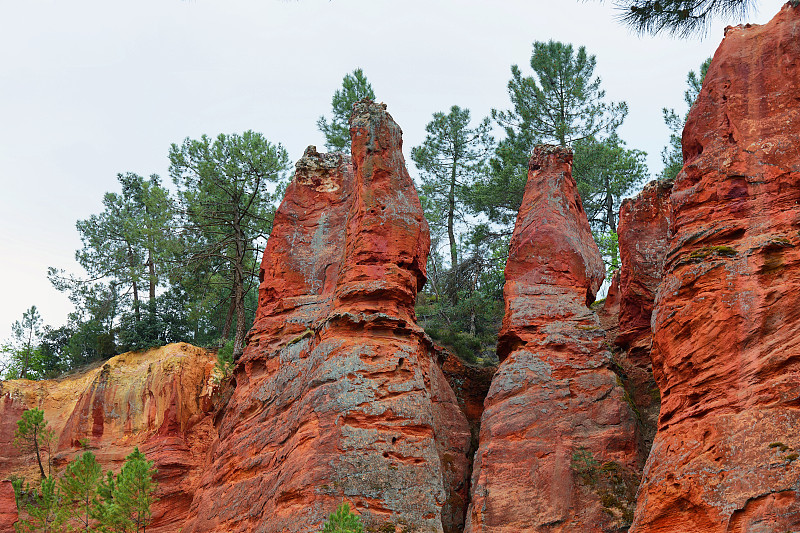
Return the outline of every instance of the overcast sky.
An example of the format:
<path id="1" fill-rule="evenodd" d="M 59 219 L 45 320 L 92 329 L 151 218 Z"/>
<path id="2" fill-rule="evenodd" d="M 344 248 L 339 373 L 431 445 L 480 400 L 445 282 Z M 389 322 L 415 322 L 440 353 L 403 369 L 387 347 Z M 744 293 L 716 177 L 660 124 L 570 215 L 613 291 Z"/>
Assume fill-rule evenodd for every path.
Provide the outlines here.
<path id="1" fill-rule="evenodd" d="M 325 145 L 315 123 L 320 114 L 330 114 L 330 99 L 345 74 L 361 66 L 380 99 L 404 131 L 404 152 L 421 143 L 431 114 L 456 104 L 470 109 L 476 119 L 510 106 L 506 88 L 512 63 L 528 74 L 532 42 L 552 39 L 584 46 L 597 57 L 597 72 L 610 100 L 628 102 L 630 114 L 620 131 L 629 146 L 647 151 L 651 175 L 661 171 L 660 152 L 670 134 L 661 119 L 662 106 L 685 110 L 682 97 L 687 75 L 718 47 L 724 26 L 744 21 L 718 21 L 705 36 L 689 40 L 637 36 L 618 23 L 610 0 L 604 3 L 573 0 L 98 0 L 0 0 L 0 337 L 9 338 L 13 321 L 35 304 L 48 325 L 62 326 L 71 307 L 65 296 L 52 289 L 45 276 L 48 265 L 80 272 L 73 253 L 81 245 L 74 222 L 100 212 L 103 193 L 117 189 L 117 172 L 167 175 L 169 145 L 188 137 L 255 130 L 286 147 L 295 161 L 309 144 Z M 778 11 L 783 1 L 763 0 L 748 22 L 765 23 Z"/>

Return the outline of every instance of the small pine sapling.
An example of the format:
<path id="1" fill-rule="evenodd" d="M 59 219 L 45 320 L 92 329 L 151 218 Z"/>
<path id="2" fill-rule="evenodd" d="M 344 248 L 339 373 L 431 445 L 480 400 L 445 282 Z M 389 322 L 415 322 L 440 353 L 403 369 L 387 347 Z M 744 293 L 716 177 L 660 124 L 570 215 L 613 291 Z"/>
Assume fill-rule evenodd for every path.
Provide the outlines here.
<path id="1" fill-rule="evenodd" d="M 31 452 L 35 453 L 36 458 L 42 480 L 47 477 L 44 470 L 41 455 L 45 450 L 48 454 L 48 474 L 50 469 L 50 446 L 54 438 L 54 433 L 51 429 L 47 427 L 48 423 L 44 418 L 44 412 L 37 408 L 24 411 L 21 419 L 17 421 L 17 427 L 14 440 L 15 445 L 23 451 Z"/>
<path id="2" fill-rule="evenodd" d="M 344 503 L 338 507 L 336 511 L 331 514 L 323 527 L 322 533 L 363 533 L 363 527 L 358 516 L 350 511 L 349 504 Z"/>

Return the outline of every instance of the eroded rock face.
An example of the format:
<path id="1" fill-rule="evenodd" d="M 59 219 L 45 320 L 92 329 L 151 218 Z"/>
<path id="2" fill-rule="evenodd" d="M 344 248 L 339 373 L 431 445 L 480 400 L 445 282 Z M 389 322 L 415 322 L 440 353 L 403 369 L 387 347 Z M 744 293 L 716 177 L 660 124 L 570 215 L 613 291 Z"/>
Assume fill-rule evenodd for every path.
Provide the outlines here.
<path id="1" fill-rule="evenodd" d="M 14 531 L 13 525 L 18 519 L 18 514 L 15 499 L 14 490 L 10 481 L 4 480 L 0 482 L 0 531 Z"/>
<path id="2" fill-rule="evenodd" d="M 49 426 L 55 431 L 56 440 L 52 461 L 57 472 L 86 449 L 95 454 L 103 469 L 117 471 L 136 445 L 159 470 L 155 479 L 160 484 L 156 494 L 159 500 L 153 507 L 153 521 L 148 531 L 167 533 L 177 530 L 186 518 L 207 450 L 216 435 L 211 418 L 213 384 L 211 378 L 215 358 L 204 350 L 183 343 L 145 351 L 118 355 L 99 367 L 84 373 L 55 380 L 36 381 L 20 380 L 0 382 L 0 480 L 12 474 L 32 480 L 40 478 L 34 454 L 23 455 L 13 443 L 15 424 L 25 409 L 37 407 L 43 410 Z"/>
<path id="3" fill-rule="evenodd" d="M 652 337 L 651 318 L 656 292 L 663 276 L 663 264 L 668 245 L 671 211 L 669 199 L 673 183 L 665 181 L 651 181 L 637 197 L 624 200 L 620 210 L 618 229 L 619 248 L 621 261 L 619 295 L 619 317 L 620 329 L 615 342 L 629 349 L 641 349 L 649 354 Z"/>
<path id="4" fill-rule="evenodd" d="M 634 421 L 616 377 L 609 368 L 610 355 L 603 344 L 605 338 L 597 317 L 588 307 L 605 274 L 601 255 L 594 241 L 571 174 L 572 154 L 561 147 L 539 146 L 531 159 L 525 195 L 511 242 L 504 293 L 506 311 L 497 349 L 501 362 L 485 402 L 478 449 L 475 458 L 466 532 L 504 532 L 537 531 L 546 532 L 603 531 L 629 522 L 635 481 L 632 468 L 635 462 Z M 606 492 L 605 504 L 601 502 L 601 492 Z"/>
<path id="5" fill-rule="evenodd" d="M 633 532 L 687 531 L 778 532 L 800 530 L 800 431 L 800 276 L 796 275 L 800 266 L 800 150 L 800 9 L 788 5 L 767 25 L 729 28 L 713 59 L 697 101 L 690 114 L 683 135 L 685 166 L 676 179 L 672 193 L 673 229 L 666 258 L 664 280 L 657 296 L 654 313 L 653 370 L 662 395 L 659 425 L 640 491 Z"/>
<path id="6" fill-rule="evenodd" d="M 636 406 L 636 412 L 640 423 L 637 427 L 640 466 L 644 465 L 655 435 L 660 403 L 659 391 L 653 376 L 651 360 L 652 334 L 651 321 L 655 297 L 663 276 L 663 265 L 668 246 L 671 215 L 670 193 L 673 183 L 666 181 L 653 181 L 647 185 L 637 197 L 624 200 L 620 210 L 618 233 L 621 267 L 619 271 L 618 304 L 618 331 L 614 341 L 616 348 L 616 361 L 629 397 Z"/>
<path id="7" fill-rule="evenodd" d="M 436 361 L 434 348 L 415 322 L 414 299 L 424 279 L 430 237 L 416 193 L 404 164 L 401 149 L 401 131 L 382 105 L 363 100 L 356 105 L 351 121 L 353 161 L 340 154 L 319 154 L 311 146 L 297 165 L 297 173 L 277 214 L 264 257 L 257 319 L 235 373 L 237 388 L 219 425 L 220 438 L 211 457 L 212 462 L 193 505 L 186 531 L 224 531 L 305 532 L 319 530 L 326 517 L 344 501 L 357 511 L 366 527 L 456 532 L 462 523 L 467 491 L 469 427 Z"/>
<path id="8" fill-rule="evenodd" d="M 450 386 L 453 390 L 457 400 L 469 423 L 473 436 L 476 441 L 484 408 L 484 400 L 490 388 L 493 375 L 497 371 L 497 366 L 482 366 L 467 364 L 456 356 L 445 349 L 437 346 L 439 357 L 440 365 Z"/>

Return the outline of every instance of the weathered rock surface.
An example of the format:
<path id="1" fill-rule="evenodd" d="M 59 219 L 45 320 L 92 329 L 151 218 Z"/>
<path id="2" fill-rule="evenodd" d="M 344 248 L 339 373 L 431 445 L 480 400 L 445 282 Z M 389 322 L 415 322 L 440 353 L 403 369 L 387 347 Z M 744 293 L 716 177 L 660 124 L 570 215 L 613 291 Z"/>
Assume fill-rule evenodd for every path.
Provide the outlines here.
<path id="1" fill-rule="evenodd" d="M 616 377 L 609 368 L 610 357 L 597 316 L 588 307 L 605 274 L 602 259 L 593 239 L 571 173 L 572 153 L 560 147 L 539 146 L 531 159 L 525 195 L 511 242 L 504 292 L 506 312 L 497 347 L 501 362 L 486 399 L 474 467 L 466 532 L 560 532 L 612 530 L 630 520 L 635 459 L 634 420 Z"/>
<path id="2" fill-rule="evenodd" d="M 13 525 L 18 519 L 18 514 L 15 499 L 14 490 L 10 481 L 4 480 L 0 482 L 0 531 L 7 532 L 15 531 Z"/>
<path id="3" fill-rule="evenodd" d="M 402 156 L 400 129 L 381 104 L 363 101 L 356 105 L 351 121 L 353 161 L 340 154 L 319 154 L 311 146 L 297 165 L 297 172 L 277 213 L 262 264 L 259 308 L 249 343 L 235 370 L 236 389 L 218 426 L 220 436 L 185 530 L 199 532 L 314 532 L 342 501 L 350 503 L 367 527 L 384 530 L 457 531 L 462 523 L 467 494 L 469 428 L 437 363 L 434 347 L 415 323 L 414 299 L 424 279 L 429 240 L 427 225 Z"/>
<path id="4" fill-rule="evenodd" d="M 715 55 L 683 133 L 684 167 L 677 177 L 671 196 L 673 226 L 662 285 L 657 295 L 654 312 L 653 369 L 662 395 L 658 430 L 639 493 L 634 532 L 676 531 L 779 532 L 800 530 L 800 315 L 800 150 L 800 9 L 786 5 L 768 25 L 730 28 Z"/>
<path id="5" fill-rule="evenodd" d="M 453 390 L 457 400 L 469 423 L 473 437 L 477 441 L 478 431 L 484 408 L 484 402 L 490 388 L 493 375 L 497 371 L 497 366 L 485 366 L 471 365 L 464 362 L 444 348 L 438 347 L 440 365 L 450 386 Z"/>
<path id="6" fill-rule="evenodd" d="M 670 218 L 670 207 L 669 198 L 673 183 L 664 181 L 653 181 L 648 184 L 637 197 L 624 200 L 620 209 L 618 235 L 621 264 L 620 275 L 619 318 L 620 328 L 616 343 L 629 349 L 640 350 L 649 353 L 652 338 L 651 317 L 657 289 L 662 280 L 664 259 L 668 245 Z"/>
<path id="7" fill-rule="evenodd" d="M 158 501 L 153 507 L 153 522 L 148 531 L 167 533 L 178 530 L 186 517 L 207 451 L 216 434 L 210 415 L 211 406 L 213 357 L 200 348 L 181 343 L 141 352 L 134 352 L 118 355 L 99 367 L 84 373 L 55 380 L 38 381 L 18 380 L 0 382 L 0 480 L 14 474 L 35 481 L 40 476 L 34 455 L 23 455 L 13 442 L 16 423 L 25 409 L 37 407 L 45 412 L 45 417 L 57 437 L 52 461 L 57 471 L 87 448 L 94 453 L 104 469 L 117 471 L 136 445 L 158 469 Z"/>
<path id="8" fill-rule="evenodd" d="M 639 424 L 637 428 L 640 466 L 644 465 L 655 435 L 660 403 L 659 391 L 653 376 L 651 360 L 652 333 L 651 320 L 656 293 L 663 276 L 663 265 L 668 246 L 671 215 L 670 193 L 673 183 L 665 181 L 653 181 L 647 185 L 637 197 L 624 200 L 620 210 L 618 232 L 621 267 L 619 271 L 618 306 L 618 332 L 613 341 L 616 346 L 616 361 L 629 397 L 635 405 Z"/>

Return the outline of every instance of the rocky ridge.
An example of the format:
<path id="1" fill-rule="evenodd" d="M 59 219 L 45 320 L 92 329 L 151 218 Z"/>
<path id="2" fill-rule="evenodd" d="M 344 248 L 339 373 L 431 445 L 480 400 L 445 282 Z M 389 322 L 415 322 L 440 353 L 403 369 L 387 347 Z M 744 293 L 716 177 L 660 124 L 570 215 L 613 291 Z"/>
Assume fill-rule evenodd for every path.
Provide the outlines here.
<path id="1" fill-rule="evenodd" d="M 13 381 L 0 383 L 0 480 L 12 473 L 37 477 L 33 463 L 10 445 L 16 420 L 25 408 L 41 407 L 58 436 L 53 462 L 59 467 L 88 447 L 106 468 L 117 468 L 135 445 L 157 463 L 160 486 L 152 531 L 314 532 L 340 502 L 350 503 L 370 531 L 502 532 L 507 531 L 617 531 L 648 532 L 686 531 L 783 532 L 800 528 L 798 309 L 797 267 L 800 260 L 800 162 L 796 144 L 800 123 L 800 9 L 787 5 L 768 25 L 728 28 L 683 133 L 685 166 L 673 184 L 655 182 L 621 207 L 619 230 L 622 266 L 599 313 L 589 308 L 604 272 L 571 176 L 571 153 L 555 146 L 536 148 L 506 270 L 505 315 L 498 348 L 501 364 L 496 374 L 467 366 L 431 342 L 414 320 L 414 298 L 424 281 L 429 238 L 419 202 L 403 162 L 401 131 L 380 103 L 359 102 L 352 117 L 353 157 L 307 149 L 277 214 L 262 265 L 257 318 L 233 377 L 234 390 L 220 397 L 212 382 L 213 359 L 204 351 L 184 344 L 119 356 L 82 375 L 43 382 Z M 17 519 L 8 481 L 0 482 L 0 531 Z M 479 438 L 472 466 L 470 433 Z M 643 479 L 634 503 L 641 464 L 647 458 Z"/>

